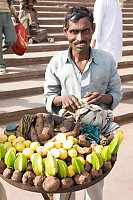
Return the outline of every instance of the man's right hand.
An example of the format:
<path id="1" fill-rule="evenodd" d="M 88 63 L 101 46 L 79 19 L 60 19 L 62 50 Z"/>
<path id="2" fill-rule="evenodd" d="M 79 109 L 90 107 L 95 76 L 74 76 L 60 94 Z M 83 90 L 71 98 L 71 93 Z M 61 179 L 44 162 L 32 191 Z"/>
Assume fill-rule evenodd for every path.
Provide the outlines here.
<path id="1" fill-rule="evenodd" d="M 77 98 L 73 95 L 65 95 L 61 96 L 58 96 L 54 98 L 53 103 L 54 106 L 61 106 L 62 104 L 62 108 L 70 111 L 74 111 L 78 109 L 79 107 L 80 109 L 80 104 Z"/>

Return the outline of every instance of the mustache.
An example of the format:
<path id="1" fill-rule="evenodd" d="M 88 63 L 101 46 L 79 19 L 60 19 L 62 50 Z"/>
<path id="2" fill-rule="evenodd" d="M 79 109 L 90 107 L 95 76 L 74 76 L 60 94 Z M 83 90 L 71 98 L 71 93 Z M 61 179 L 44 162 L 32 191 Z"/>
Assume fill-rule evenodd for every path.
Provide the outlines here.
<path id="1" fill-rule="evenodd" d="M 74 45 L 83 44 L 83 43 L 87 44 L 87 41 L 85 40 L 81 40 L 83 41 L 76 41 L 75 40 Z"/>

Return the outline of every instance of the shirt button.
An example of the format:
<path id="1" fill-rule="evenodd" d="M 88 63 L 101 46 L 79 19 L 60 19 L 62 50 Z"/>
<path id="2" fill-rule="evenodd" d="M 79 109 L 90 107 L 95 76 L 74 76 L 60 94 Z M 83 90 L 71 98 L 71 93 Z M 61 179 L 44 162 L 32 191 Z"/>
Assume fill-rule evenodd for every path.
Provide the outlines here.
<path id="1" fill-rule="evenodd" d="M 81 91 L 83 92 L 85 90 L 82 89 Z"/>

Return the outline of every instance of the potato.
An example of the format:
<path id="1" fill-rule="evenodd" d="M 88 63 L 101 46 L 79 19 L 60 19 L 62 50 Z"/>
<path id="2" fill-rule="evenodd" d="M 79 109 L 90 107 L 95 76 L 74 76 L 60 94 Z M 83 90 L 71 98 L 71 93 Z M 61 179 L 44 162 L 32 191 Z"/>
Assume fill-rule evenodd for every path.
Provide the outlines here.
<path id="1" fill-rule="evenodd" d="M 75 126 L 74 119 L 73 118 L 69 118 L 65 120 L 61 123 L 60 127 L 60 131 L 63 133 L 69 132 L 73 130 Z"/>
<path id="2" fill-rule="evenodd" d="M 110 159 L 111 163 L 112 163 L 116 162 L 117 158 L 117 156 L 115 155 L 111 155 L 111 161 Z"/>
<path id="3" fill-rule="evenodd" d="M 69 178 L 65 178 L 61 180 L 61 187 L 64 188 L 68 188 L 74 185 L 74 180 L 73 179 L 68 177 Z"/>
<path id="4" fill-rule="evenodd" d="M 83 147 L 89 147 L 90 146 L 90 142 L 88 141 L 87 140 L 85 135 L 82 134 L 78 136 L 78 144 Z"/>
<path id="5" fill-rule="evenodd" d="M 85 155 L 91 154 L 92 152 L 92 147 L 91 146 L 89 147 L 83 147 L 85 151 Z"/>
<path id="6" fill-rule="evenodd" d="M 28 162 L 26 169 L 26 171 L 32 171 L 33 173 L 32 163 L 30 162 Z"/>
<path id="7" fill-rule="evenodd" d="M 110 170 L 112 167 L 111 161 L 107 160 L 109 161 L 104 162 L 102 168 L 103 173 L 104 173 Z"/>
<path id="8" fill-rule="evenodd" d="M 38 175 L 40 176 L 36 176 L 33 181 L 34 184 L 36 188 L 42 188 L 42 184 L 44 180 L 44 176 L 42 175 Z"/>
<path id="9" fill-rule="evenodd" d="M 102 169 L 101 168 L 98 170 L 97 170 L 93 168 L 92 168 L 90 173 L 93 179 L 95 179 L 103 175 Z"/>
<path id="10" fill-rule="evenodd" d="M 10 169 L 6 168 L 3 173 L 3 176 L 9 179 L 10 179 L 13 173 L 14 169 L 12 168 L 8 168 Z"/>
<path id="11" fill-rule="evenodd" d="M 49 114 L 45 116 L 44 121 L 44 127 L 52 127 L 53 129 L 54 125 L 54 118 L 52 114 Z"/>
<path id="12" fill-rule="evenodd" d="M 33 185 L 34 185 L 33 181 L 35 177 L 34 173 L 33 173 L 30 171 L 26 171 L 23 175 L 22 180 L 23 184 L 32 186 Z"/>
<path id="13" fill-rule="evenodd" d="M 89 164 L 86 160 L 85 162 L 85 166 L 84 170 L 88 172 L 90 172 L 91 168 L 90 162 Z"/>
<path id="14" fill-rule="evenodd" d="M 92 179 L 90 173 L 89 173 L 86 171 L 82 171 L 82 173 L 80 174 L 76 174 L 74 177 L 74 179 L 77 185 L 78 184 L 79 185 L 80 183 L 80 185 L 89 183 L 89 181 L 90 183 Z"/>
<path id="15" fill-rule="evenodd" d="M 4 162 L 2 161 L 0 161 L 0 173 L 1 175 L 6 168 L 6 166 Z"/>
<path id="16" fill-rule="evenodd" d="M 16 182 L 21 182 L 22 180 L 23 172 L 22 172 L 18 170 L 17 170 L 15 171 L 14 171 L 11 177 L 11 179 L 15 181 Z"/>
<path id="17" fill-rule="evenodd" d="M 60 179 L 56 177 L 50 176 L 51 177 L 47 177 L 44 181 L 42 185 L 43 189 L 48 192 L 53 192 L 57 190 L 59 188 L 60 184 Z"/>

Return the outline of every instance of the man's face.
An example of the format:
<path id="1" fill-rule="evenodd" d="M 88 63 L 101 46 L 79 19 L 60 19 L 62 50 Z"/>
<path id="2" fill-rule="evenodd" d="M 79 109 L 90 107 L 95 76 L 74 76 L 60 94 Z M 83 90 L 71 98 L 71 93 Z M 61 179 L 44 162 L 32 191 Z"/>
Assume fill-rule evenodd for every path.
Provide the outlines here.
<path id="1" fill-rule="evenodd" d="M 33 8 L 33 0 L 28 0 L 28 8 L 31 9 Z"/>
<path id="2" fill-rule="evenodd" d="M 77 23 L 75 23 L 69 20 L 68 29 L 68 31 L 64 26 L 63 29 L 64 33 L 68 40 L 70 45 L 74 51 L 75 50 L 77 53 L 81 53 L 86 52 L 86 50 L 88 51 L 92 37 L 92 35 L 94 31 L 91 26 L 91 24 L 88 18 L 87 17 L 83 17 L 85 18 L 81 18 Z"/>

